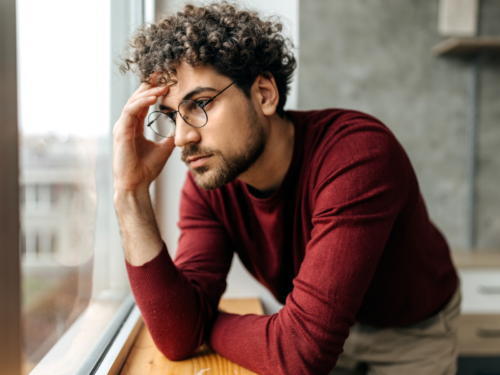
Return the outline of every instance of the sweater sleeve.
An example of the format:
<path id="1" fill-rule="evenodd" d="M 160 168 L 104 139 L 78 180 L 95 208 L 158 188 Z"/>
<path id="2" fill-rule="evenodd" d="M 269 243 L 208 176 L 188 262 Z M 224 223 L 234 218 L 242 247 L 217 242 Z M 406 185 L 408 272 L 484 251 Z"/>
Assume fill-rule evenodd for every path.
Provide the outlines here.
<path id="1" fill-rule="evenodd" d="M 361 126 L 345 130 L 343 135 L 333 139 L 328 150 L 317 150 L 317 163 L 312 173 L 316 173 L 313 198 L 313 228 L 299 272 L 293 281 L 293 290 L 287 297 L 285 306 L 277 313 L 269 316 L 220 314 L 214 323 L 209 344 L 216 351 L 235 362 L 261 375 L 272 374 L 326 374 L 334 367 L 367 290 L 396 219 L 405 203 L 408 190 L 405 165 L 399 144 L 387 129 L 365 129 Z"/>
<path id="2" fill-rule="evenodd" d="M 174 263 L 170 257 L 165 245 L 159 255 L 149 262 L 141 266 L 133 266 L 127 262 L 127 269 L 133 294 L 145 322 L 158 349 L 169 359 L 178 360 L 188 357 L 193 354 L 208 337 L 217 312 L 218 303 L 226 287 L 226 279 L 231 263 L 232 255 L 227 234 L 224 228 L 215 218 L 205 199 L 194 186 L 194 182 L 189 174 L 182 192 L 179 228 L 182 230 Z"/>

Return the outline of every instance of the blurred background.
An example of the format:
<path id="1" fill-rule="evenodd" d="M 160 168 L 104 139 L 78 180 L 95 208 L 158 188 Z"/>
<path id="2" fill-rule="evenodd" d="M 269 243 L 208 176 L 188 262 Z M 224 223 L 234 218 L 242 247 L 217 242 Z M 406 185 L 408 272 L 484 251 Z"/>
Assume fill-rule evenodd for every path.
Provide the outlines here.
<path id="1" fill-rule="evenodd" d="M 416 171 L 430 217 L 448 240 L 461 275 L 464 294 L 461 347 L 463 375 L 500 367 L 500 171 L 500 57 L 490 47 L 500 43 L 500 0 L 333 0 L 254 0 L 237 2 L 266 16 L 279 15 L 284 25 L 284 34 L 292 39 L 299 64 L 286 109 L 304 110 L 334 107 L 361 110 L 381 119 L 394 133 L 407 152 Z M 111 129 L 128 97 L 138 85 L 136 77 L 119 75 L 116 62 L 130 34 L 142 23 L 180 8 L 185 1 L 169 0 L 143 1 L 92 0 L 84 2 L 17 0 L 17 43 L 20 180 L 24 373 L 46 373 L 52 364 L 67 361 L 64 350 L 54 347 L 77 324 L 105 327 L 129 293 L 117 223 L 112 203 Z M 179 231 L 177 227 L 180 192 L 187 170 L 176 150 L 152 190 L 159 224 L 171 256 L 175 256 Z M 277 312 L 282 306 L 246 272 L 235 256 L 225 297 L 260 297 L 267 313 Z M 450 43 L 458 38 L 470 47 L 461 50 Z M 99 326 L 89 312 L 92 307 L 101 313 Z"/>
<path id="2" fill-rule="evenodd" d="M 496 251 L 500 249 L 500 58 L 491 56 L 481 64 L 478 80 L 477 105 L 477 135 L 475 187 L 475 209 L 471 212 L 469 207 L 467 163 L 469 159 L 468 130 L 471 107 L 471 61 L 483 52 L 478 50 L 477 55 L 437 57 L 429 50 L 450 36 L 463 36 L 464 30 L 439 32 L 440 1 L 316 1 L 300 2 L 300 37 L 299 108 L 320 108 L 332 106 L 356 109 L 367 112 L 381 119 L 395 134 L 409 155 L 418 177 L 421 189 L 431 217 L 443 232 L 454 250 Z M 500 2 L 496 0 L 483 0 L 479 2 L 463 1 L 441 1 L 457 6 L 455 17 L 460 17 L 460 6 L 476 3 L 477 30 L 468 36 L 500 36 Z M 471 223 L 474 227 L 472 239 L 468 237 Z M 442 7 L 441 18 L 448 9 Z M 473 221 L 466 215 L 474 215 Z"/>

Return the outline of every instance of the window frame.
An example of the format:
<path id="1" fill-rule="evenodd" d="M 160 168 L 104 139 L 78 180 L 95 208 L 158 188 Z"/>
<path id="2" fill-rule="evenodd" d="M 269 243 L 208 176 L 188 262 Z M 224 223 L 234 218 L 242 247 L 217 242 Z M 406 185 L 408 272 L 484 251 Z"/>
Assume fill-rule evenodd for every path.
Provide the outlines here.
<path id="1" fill-rule="evenodd" d="M 4 180 L 0 184 L 0 242 L 2 246 L 0 253 L 0 330 L 0 372 L 17 375 L 22 374 L 22 365 L 21 298 L 22 294 L 21 279 L 21 260 L 20 183 L 18 109 L 17 54 L 17 25 L 16 0 L 0 0 L 0 79 L 0 126 L 2 133 L 0 140 L 0 168 Z M 107 326 L 91 353 L 80 367 L 74 374 L 118 374 L 143 324 L 140 313 L 130 292 Z M 123 51 L 124 43 L 130 38 L 130 33 L 146 20 L 151 21 L 154 16 L 154 0 L 110 0 L 111 12 L 111 63 L 114 64 L 116 57 Z M 114 122 L 119 116 L 125 103 L 138 84 L 138 80 L 130 75 L 124 77 L 116 74 L 117 67 L 112 65 L 110 115 L 110 133 Z M 110 255 L 111 264 L 118 261 L 124 262 L 118 224 L 115 215 L 110 215 L 110 246 L 115 250 Z M 54 347 L 64 344 L 64 336 Z M 115 273 L 111 270 L 111 276 L 127 276 Z M 112 150 L 112 136 L 108 145 Z M 112 187 L 109 194 L 112 198 Z"/>
<path id="2" fill-rule="evenodd" d="M 0 85 L 0 128 L 2 132 L 0 139 L 0 169 L 2 173 L 2 181 L 0 185 L 0 242 L 2 246 L 0 253 L 0 307 L 0 374 L 17 374 L 21 372 L 21 287 L 20 264 L 20 236 L 19 177 L 18 134 L 17 104 L 16 5 L 15 0 L 0 0 L 0 22 L 2 26 L 0 34 Z"/>

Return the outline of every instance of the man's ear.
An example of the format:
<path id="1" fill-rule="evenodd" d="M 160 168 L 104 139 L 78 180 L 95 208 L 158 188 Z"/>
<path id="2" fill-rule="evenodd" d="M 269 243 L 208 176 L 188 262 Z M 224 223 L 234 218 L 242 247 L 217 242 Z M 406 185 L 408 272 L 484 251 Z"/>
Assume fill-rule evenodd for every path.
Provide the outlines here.
<path id="1" fill-rule="evenodd" d="M 252 88 L 255 93 L 257 104 L 261 109 L 263 114 L 267 116 L 271 116 L 276 113 L 276 109 L 278 105 L 279 99 L 279 94 L 276 83 L 274 77 L 270 74 L 269 78 L 259 75 L 256 79 Z"/>

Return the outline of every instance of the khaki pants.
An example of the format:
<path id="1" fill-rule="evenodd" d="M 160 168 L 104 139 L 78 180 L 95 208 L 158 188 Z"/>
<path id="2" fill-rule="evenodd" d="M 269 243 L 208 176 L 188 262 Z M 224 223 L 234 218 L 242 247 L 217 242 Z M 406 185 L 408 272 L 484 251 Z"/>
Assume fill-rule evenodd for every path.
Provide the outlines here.
<path id="1" fill-rule="evenodd" d="M 351 328 L 349 336 L 344 345 L 344 352 L 340 355 L 336 367 L 328 375 L 356 375 L 360 374 L 373 375 L 449 375 L 456 374 L 457 368 L 457 340 L 458 318 L 460 313 L 461 295 L 459 287 L 447 305 L 438 313 L 413 325 L 389 329 L 380 329 L 356 324 Z"/>

